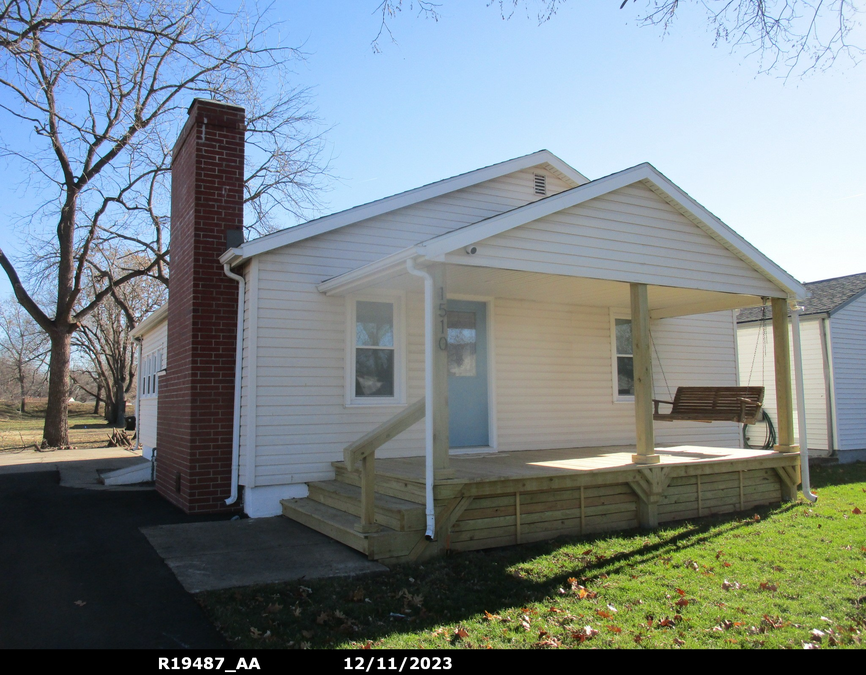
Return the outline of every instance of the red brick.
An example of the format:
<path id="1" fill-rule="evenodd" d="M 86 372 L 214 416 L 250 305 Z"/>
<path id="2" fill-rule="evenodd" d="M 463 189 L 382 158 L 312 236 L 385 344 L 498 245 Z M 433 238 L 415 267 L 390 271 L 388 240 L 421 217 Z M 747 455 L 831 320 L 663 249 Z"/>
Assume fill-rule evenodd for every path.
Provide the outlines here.
<path id="1" fill-rule="evenodd" d="M 238 284 L 226 277 L 218 258 L 226 249 L 226 231 L 243 228 L 243 175 L 245 119 L 243 109 L 211 101 L 196 100 L 190 108 L 189 118 L 175 146 L 172 170 L 172 200 L 171 283 L 168 316 L 167 369 L 160 381 L 157 440 L 157 490 L 170 501 L 190 513 L 237 510 L 238 506 L 227 507 L 224 502 L 230 492 L 233 405 Z M 178 473 L 180 477 L 180 491 L 176 490 Z"/>

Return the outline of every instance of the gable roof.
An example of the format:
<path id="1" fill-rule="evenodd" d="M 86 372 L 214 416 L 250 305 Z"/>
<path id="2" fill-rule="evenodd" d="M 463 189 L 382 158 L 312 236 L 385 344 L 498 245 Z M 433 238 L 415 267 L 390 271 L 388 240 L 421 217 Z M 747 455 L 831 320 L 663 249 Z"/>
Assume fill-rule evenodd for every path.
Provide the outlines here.
<path id="1" fill-rule="evenodd" d="M 804 310 L 800 316 L 823 314 L 833 314 L 866 293 L 866 273 L 852 275 L 805 283 L 804 286 L 811 292 L 811 296 L 803 302 Z M 761 307 L 742 309 L 737 318 L 737 323 L 745 323 L 772 318 L 772 310 L 768 305 L 764 316 Z"/>
<path id="2" fill-rule="evenodd" d="M 643 163 L 638 165 L 472 224 L 454 230 L 426 241 L 415 247 L 418 253 L 428 258 L 435 258 L 496 235 L 635 183 L 641 182 L 729 251 L 793 297 L 804 298 L 809 293 L 804 286 L 687 194 L 649 163 Z"/>
<path id="3" fill-rule="evenodd" d="M 461 189 L 469 187 L 525 169 L 542 166 L 568 184 L 578 186 L 586 183 L 590 180 L 546 149 L 540 151 L 458 175 L 310 221 L 246 242 L 242 246 L 230 249 L 220 258 L 221 262 L 235 264 L 256 255 L 402 208 Z"/>

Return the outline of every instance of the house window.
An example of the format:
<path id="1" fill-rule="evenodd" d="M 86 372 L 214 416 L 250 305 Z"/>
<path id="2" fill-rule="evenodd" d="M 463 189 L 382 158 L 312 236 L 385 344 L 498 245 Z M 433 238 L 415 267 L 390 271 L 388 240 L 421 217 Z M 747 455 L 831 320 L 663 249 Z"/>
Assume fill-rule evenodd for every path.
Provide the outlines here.
<path id="1" fill-rule="evenodd" d="M 152 397 L 158 395 L 158 381 L 159 373 L 163 368 L 163 348 L 161 347 L 144 356 L 141 366 L 141 371 L 142 385 L 141 387 L 142 397 Z"/>
<path id="2" fill-rule="evenodd" d="M 634 370 L 631 320 L 623 318 L 613 318 L 613 346 L 615 371 L 614 375 L 615 379 L 614 388 L 615 398 L 620 399 L 634 396 Z"/>
<path id="3" fill-rule="evenodd" d="M 350 303 L 350 348 L 348 368 L 350 375 L 347 399 L 347 404 L 389 404 L 402 403 L 403 350 L 402 343 L 402 300 L 393 298 L 353 299 Z"/>

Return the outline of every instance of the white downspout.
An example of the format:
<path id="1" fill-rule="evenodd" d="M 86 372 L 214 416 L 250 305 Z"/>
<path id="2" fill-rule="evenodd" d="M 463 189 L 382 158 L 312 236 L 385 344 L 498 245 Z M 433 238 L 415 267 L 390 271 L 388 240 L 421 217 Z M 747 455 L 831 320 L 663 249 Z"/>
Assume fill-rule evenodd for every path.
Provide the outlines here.
<path id="1" fill-rule="evenodd" d="M 228 505 L 232 505 L 238 500 L 239 461 L 240 427 L 243 348 L 245 296 L 245 281 L 243 277 L 232 272 L 229 263 L 225 263 L 224 268 L 225 275 L 239 283 L 239 292 L 237 326 L 237 336 L 235 377 L 233 426 L 231 484 L 231 495 L 224 501 Z"/>
<path id="2" fill-rule="evenodd" d="M 140 452 L 142 447 L 141 440 L 141 425 L 140 408 L 142 389 L 142 339 L 136 336 L 135 340 L 137 347 L 136 357 L 137 361 L 136 403 L 135 407 L 136 429 L 136 444 L 135 451 Z"/>
<path id="3" fill-rule="evenodd" d="M 811 491 L 808 458 L 808 444 L 806 432 L 806 417 L 804 383 L 800 334 L 800 314 L 803 308 L 799 306 L 794 306 L 791 311 L 792 317 L 792 330 L 796 389 L 798 416 L 798 429 L 800 452 L 802 491 L 807 500 L 814 502 L 818 499 Z"/>
<path id="4" fill-rule="evenodd" d="M 425 497 L 427 528 L 425 536 L 429 540 L 435 540 L 435 512 L 433 494 L 434 466 L 433 461 L 433 365 L 434 345 L 433 341 L 434 323 L 434 290 L 432 277 L 426 272 L 415 267 L 413 259 L 409 258 L 406 262 L 407 270 L 412 274 L 423 278 L 425 286 L 425 460 Z"/>

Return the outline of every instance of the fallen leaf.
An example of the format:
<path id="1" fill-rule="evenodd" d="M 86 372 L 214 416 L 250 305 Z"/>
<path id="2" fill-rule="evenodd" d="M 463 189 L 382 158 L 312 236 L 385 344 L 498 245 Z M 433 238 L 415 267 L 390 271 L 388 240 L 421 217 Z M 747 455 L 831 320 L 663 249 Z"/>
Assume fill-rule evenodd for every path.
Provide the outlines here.
<path id="1" fill-rule="evenodd" d="M 685 591 L 679 588 L 676 588 L 676 592 L 681 596 L 685 596 L 686 595 Z"/>
<path id="2" fill-rule="evenodd" d="M 301 632 L 303 637 L 307 639 L 311 639 L 314 635 L 313 631 L 302 630 Z"/>
<path id="3" fill-rule="evenodd" d="M 620 627 L 613 625 L 609 625 L 605 627 L 611 631 L 617 634 L 622 633 L 622 629 Z"/>
<path id="4" fill-rule="evenodd" d="M 489 612 L 485 610 L 484 614 L 487 621 L 492 621 L 496 619 L 501 619 L 501 616 L 497 614 L 492 614 Z"/>
<path id="5" fill-rule="evenodd" d="M 761 582 L 759 586 L 761 590 L 767 591 L 774 592 L 778 590 L 778 586 L 774 584 L 767 582 Z"/>
<path id="6" fill-rule="evenodd" d="M 677 606 L 681 607 L 685 607 L 689 605 L 689 601 L 685 598 L 681 598 L 675 603 L 673 603 Z"/>
<path id="7" fill-rule="evenodd" d="M 857 507 L 855 507 L 852 511 L 853 514 L 858 515 L 862 514 L 862 511 Z"/>
<path id="8" fill-rule="evenodd" d="M 760 516 L 757 514 L 755 514 L 753 518 L 754 523 L 755 522 L 759 522 L 760 520 Z"/>
<path id="9" fill-rule="evenodd" d="M 277 613 L 284 607 L 277 603 L 273 603 L 268 605 L 265 609 L 265 614 L 272 614 Z"/>
<path id="10" fill-rule="evenodd" d="M 469 634 L 465 627 L 459 627 L 455 629 L 454 634 L 455 638 L 459 639 L 463 639 L 468 638 Z"/>
<path id="11" fill-rule="evenodd" d="M 85 605 L 86 605 L 86 601 L 80 600 L 78 600 L 73 603 L 77 605 L 77 606 L 82 607 Z"/>

